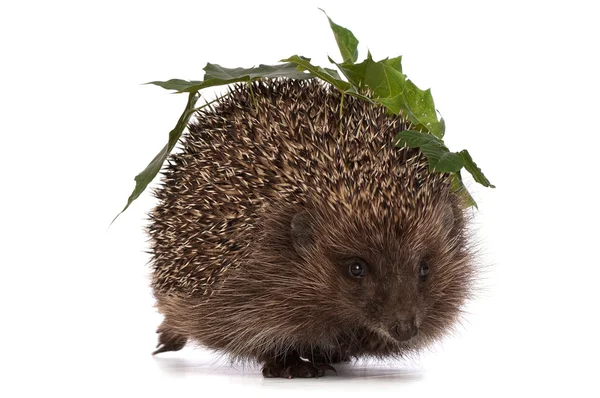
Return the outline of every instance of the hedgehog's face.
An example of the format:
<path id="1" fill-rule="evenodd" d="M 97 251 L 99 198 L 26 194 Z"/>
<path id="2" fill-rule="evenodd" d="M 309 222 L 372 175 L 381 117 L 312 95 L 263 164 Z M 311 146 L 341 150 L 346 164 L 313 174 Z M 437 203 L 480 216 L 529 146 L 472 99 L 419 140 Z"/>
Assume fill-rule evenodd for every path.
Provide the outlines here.
<path id="1" fill-rule="evenodd" d="M 295 250 L 306 263 L 302 265 L 327 275 L 312 276 L 327 283 L 325 295 L 329 301 L 328 305 L 321 306 L 323 312 L 332 311 L 331 317 L 339 322 L 339 328 L 356 331 L 367 337 L 366 348 L 375 353 L 390 351 L 390 346 L 398 348 L 417 347 L 433 340 L 453 325 L 469 292 L 472 270 L 465 245 L 463 216 L 458 207 L 448 201 L 431 207 L 429 212 L 414 220 L 404 220 L 399 226 L 384 217 L 376 218 L 353 212 L 321 208 L 315 211 L 304 211 L 296 214 L 292 222 L 292 240 Z M 377 220 L 368 223 L 363 220 Z"/>

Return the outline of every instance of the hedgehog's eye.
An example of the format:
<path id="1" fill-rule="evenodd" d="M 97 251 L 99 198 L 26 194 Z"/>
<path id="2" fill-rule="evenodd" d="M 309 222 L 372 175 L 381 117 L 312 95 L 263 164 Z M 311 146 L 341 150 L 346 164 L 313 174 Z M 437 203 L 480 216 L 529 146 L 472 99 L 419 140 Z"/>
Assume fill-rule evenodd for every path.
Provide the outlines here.
<path id="1" fill-rule="evenodd" d="M 419 268 L 419 276 L 421 280 L 421 281 L 425 281 L 429 272 L 429 266 L 427 262 L 423 261 L 422 261 Z"/>
<path id="2" fill-rule="evenodd" d="M 353 259 L 349 266 L 349 271 L 350 275 L 354 277 L 361 278 L 365 276 L 367 270 L 367 266 L 365 262 L 359 259 Z"/>

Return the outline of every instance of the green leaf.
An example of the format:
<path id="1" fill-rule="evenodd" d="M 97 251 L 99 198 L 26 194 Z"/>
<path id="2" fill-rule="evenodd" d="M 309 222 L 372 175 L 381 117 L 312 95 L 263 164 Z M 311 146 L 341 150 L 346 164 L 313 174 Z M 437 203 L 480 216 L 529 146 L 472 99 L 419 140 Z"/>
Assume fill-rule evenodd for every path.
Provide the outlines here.
<path id="1" fill-rule="evenodd" d="M 467 150 L 461 150 L 460 155 L 462 156 L 465 169 L 473 176 L 474 180 L 484 186 L 488 187 L 495 188 L 485 176 L 481 170 L 476 164 L 471 157 Z"/>
<path id="2" fill-rule="evenodd" d="M 175 146 L 183 131 L 187 126 L 188 122 L 194 111 L 195 104 L 200 97 L 198 93 L 194 92 L 189 94 L 187 103 L 184 111 L 181 115 L 174 129 L 170 131 L 168 142 L 142 172 L 138 174 L 135 178 L 136 185 L 128 200 L 126 205 L 121 212 L 117 215 L 113 221 L 130 206 L 132 202 L 140 196 L 140 195 L 159 172 L 164 162 Z"/>
<path id="3" fill-rule="evenodd" d="M 372 99 L 361 93 L 354 87 L 352 87 L 352 88 L 345 92 L 343 93 L 346 94 L 347 94 L 368 102 L 372 104 L 376 104 Z"/>
<path id="4" fill-rule="evenodd" d="M 430 172 L 457 172 L 464 166 L 462 154 L 450 152 L 448 148 L 444 145 L 443 141 L 432 135 L 412 130 L 406 130 L 399 133 L 396 137 L 396 146 L 401 146 L 406 145 L 413 148 L 419 148 L 428 160 L 429 168 Z"/>
<path id="5" fill-rule="evenodd" d="M 378 61 L 392 68 L 401 73 L 402 73 L 402 67 L 401 63 L 402 59 L 402 55 L 394 58 L 387 58 L 381 61 Z"/>
<path id="6" fill-rule="evenodd" d="M 412 148 L 419 148 L 426 145 L 438 147 L 442 150 L 442 148 L 446 148 L 443 142 L 430 134 L 424 133 L 418 131 L 410 130 L 405 130 L 398 133 L 395 139 L 394 144 L 396 146 L 402 146 L 406 145 Z"/>
<path id="7" fill-rule="evenodd" d="M 322 9 L 327 17 L 342 56 L 342 63 L 336 63 L 329 58 L 349 81 L 344 81 L 336 70 L 324 68 L 311 64 L 310 59 L 296 55 L 282 61 L 280 65 L 261 65 L 251 68 L 226 68 L 216 64 L 207 64 L 204 69 L 205 73 L 203 81 L 174 79 L 147 83 L 156 85 L 165 89 L 189 93 L 188 103 L 176 126 L 169 134 L 169 141 L 144 170 L 135 177 L 136 186 L 121 214 L 144 190 L 160 170 L 164 161 L 175 146 L 195 109 L 195 104 L 199 97 L 198 91 L 210 87 L 242 82 L 249 82 L 263 78 L 276 78 L 307 79 L 316 77 L 331 84 L 343 93 L 385 106 L 390 113 L 406 115 L 416 130 L 403 131 L 397 135 L 395 144 L 419 148 L 427 159 L 430 171 L 452 173 L 453 187 L 463 195 L 467 204 L 476 205 L 464 186 L 460 172 L 463 167 L 472 174 L 475 181 L 485 186 L 494 187 L 484 175 L 466 150 L 451 153 L 442 140 L 445 132 L 445 122 L 441 115 L 439 119 L 430 90 L 420 90 L 403 72 L 401 61 L 403 57 L 388 58 L 375 62 L 369 52 L 365 61 L 358 64 L 358 41 L 350 30 L 334 23 Z M 362 94 L 366 90 L 372 92 L 375 98 L 370 98 Z"/>
<path id="8" fill-rule="evenodd" d="M 204 69 L 205 72 L 204 81 L 189 81 L 178 79 L 173 79 L 166 81 L 155 81 L 147 83 L 157 85 L 166 89 L 173 90 L 180 92 L 196 92 L 205 88 L 230 84 L 240 82 L 248 82 L 262 78 L 272 78 L 285 77 L 293 79 L 306 79 L 315 77 L 309 73 L 298 70 L 296 65 L 292 63 L 288 63 L 279 65 L 261 65 L 251 68 L 226 68 L 216 64 L 207 63 Z"/>
<path id="9" fill-rule="evenodd" d="M 389 58 L 376 62 L 374 62 L 371 55 L 369 51 L 366 59 L 360 63 L 336 63 L 329 57 L 330 62 L 334 63 L 339 68 L 350 83 L 356 87 L 361 88 L 365 87 L 365 80 L 368 73 L 370 83 L 373 86 L 381 87 L 382 89 L 388 85 L 387 79 L 383 70 L 383 65 L 386 65 L 401 73 L 402 71 L 401 60 L 401 56 L 389 59 Z M 384 92 L 389 96 L 389 91 Z"/>
<path id="10" fill-rule="evenodd" d="M 171 79 L 167 81 L 156 81 L 145 83 L 148 84 L 153 84 L 161 87 L 168 90 L 174 90 L 180 92 L 185 91 L 188 87 L 204 83 L 201 81 L 188 81 L 180 79 Z"/>
<path id="11" fill-rule="evenodd" d="M 441 139 L 443 138 L 445 134 L 445 130 L 446 126 L 445 127 L 445 122 L 444 118 L 440 116 L 440 118 L 438 128 L 438 134 L 436 134 L 437 137 Z"/>
<path id="12" fill-rule="evenodd" d="M 400 113 L 395 109 L 401 109 L 404 102 L 402 96 L 404 91 L 406 76 L 397 70 L 381 61 L 375 62 L 371 61 L 366 64 L 365 77 L 365 86 L 373 92 L 378 99 L 384 99 L 394 109 L 390 109 L 396 114 Z"/>
<path id="13" fill-rule="evenodd" d="M 399 133 L 396 138 L 395 143 L 396 146 L 406 146 L 414 148 L 419 148 L 428 160 L 430 171 L 451 172 L 451 181 L 452 189 L 462 197 L 466 206 L 473 206 L 477 208 L 477 204 L 464 185 L 461 176 L 460 170 L 464 165 L 464 160 L 461 153 L 451 153 L 441 140 L 429 134 L 423 133 L 416 131 L 407 130 Z"/>
<path id="14" fill-rule="evenodd" d="M 324 13 L 328 19 L 331 28 L 334 34 L 335 39 L 337 43 L 344 63 L 355 63 L 358 58 L 358 51 L 357 47 L 359 42 L 351 31 L 339 25 L 335 24 L 323 9 L 319 9 Z"/>
<path id="15" fill-rule="evenodd" d="M 298 70 L 295 64 L 288 63 L 277 65 L 266 65 L 262 64 L 257 67 L 249 68 L 226 68 L 216 64 L 207 63 L 204 69 L 205 72 L 204 81 L 212 80 L 231 81 L 241 79 L 248 80 L 253 80 L 263 78 L 274 78 L 285 77 L 293 79 L 305 79 L 314 77 L 314 76 Z"/>
<path id="16" fill-rule="evenodd" d="M 363 88 L 366 70 L 368 63 L 373 61 L 371 60 L 367 59 L 362 62 L 357 64 L 336 64 L 342 73 L 348 80 L 352 85 L 358 88 Z"/>
<path id="17" fill-rule="evenodd" d="M 406 78 L 404 90 L 402 94 L 402 98 L 410 120 L 415 124 L 421 125 L 438 138 L 442 138 L 444 128 L 438 120 L 433 100 L 430 89 L 424 90 L 419 89 L 413 82 Z"/>
<path id="18" fill-rule="evenodd" d="M 365 76 L 365 85 L 374 92 L 377 97 L 376 101 L 387 107 L 393 114 L 399 114 L 402 110 L 406 110 L 406 115 L 412 123 L 430 132 L 438 138 L 442 138 L 444 134 L 445 124 L 438 120 L 432 96 L 430 90 L 421 90 L 400 71 L 401 67 L 399 58 L 389 59 L 368 64 Z"/>
<path id="19" fill-rule="evenodd" d="M 466 188 L 463 183 L 462 178 L 460 170 L 452 175 L 452 180 L 451 184 L 453 190 L 459 194 L 463 199 L 466 207 L 472 207 L 478 208 L 477 204 L 473 197 L 470 194 Z"/>
<path id="20" fill-rule="evenodd" d="M 387 107 L 390 112 L 397 115 L 404 110 L 407 116 L 412 123 L 440 138 L 444 136 L 445 125 L 443 121 L 438 121 L 433 99 L 430 90 L 421 90 L 402 73 L 401 57 L 396 57 L 375 62 L 369 57 L 360 64 L 348 65 L 341 64 L 337 66 L 355 86 L 365 86 L 375 94 L 375 101 Z"/>
<path id="21" fill-rule="evenodd" d="M 475 181 L 487 187 L 495 188 L 476 165 L 467 150 L 459 152 L 450 152 L 441 139 L 429 134 L 411 130 L 401 131 L 396 137 L 395 142 L 395 146 L 406 146 L 414 148 L 419 148 L 428 160 L 429 170 L 432 172 L 446 172 L 457 173 L 464 167 L 473 177 Z"/>
<path id="22" fill-rule="evenodd" d="M 456 172 L 460 170 L 464 166 L 462 156 L 458 153 L 448 151 L 447 153 L 443 153 L 438 159 L 436 159 L 435 171 L 440 172 Z"/>
<path id="23" fill-rule="evenodd" d="M 279 62 L 286 62 L 293 63 L 297 65 L 298 70 L 303 71 L 309 71 L 313 75 L 331 84 L 343 92 L 351 91 L 352 85 L 346 81 L 342 80 L 337 71 L 330 69 L 323 68 L 319 66 L 311 65 L 310 58 L 294 55 Z"/>

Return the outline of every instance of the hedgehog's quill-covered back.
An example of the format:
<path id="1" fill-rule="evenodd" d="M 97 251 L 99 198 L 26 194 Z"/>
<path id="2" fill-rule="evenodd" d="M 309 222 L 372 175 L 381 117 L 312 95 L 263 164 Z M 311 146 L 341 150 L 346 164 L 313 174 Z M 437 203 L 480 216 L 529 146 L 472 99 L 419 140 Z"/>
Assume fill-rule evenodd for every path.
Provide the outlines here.
<path id="1" fill-rule="evenodd" d="M 340 118 L 340 93 L 314 80 L 298 81 L 284 79 L 259 82 L 237 86 L 211 109 L 200 113 L 184 138 L 181 152 L 171 156 L 160 187 L 155 191 L 160 204 L 151 212 L 150 234 L 152 245 L 153 286 L 159 310 L 166 317 L 160 328 L 158 352 L 181 349 L 189 339 L 238 359 L 255 360 L 264 365 L 263 374 L 268 377 L 313 377 L 323 375 L 329 364 L 363 356 L 400 356 L 429 344 L 453 327 L 471 290 L 474 274 L 466 233 L 464 211 L 459 195 L 451 189 L 449 175 L 429 172 L 425 158 L 417 150 L 392 146 L 396 133 L 411 126 L 404 118 L 388 116 L 383 108 L 346 96 Z"/>

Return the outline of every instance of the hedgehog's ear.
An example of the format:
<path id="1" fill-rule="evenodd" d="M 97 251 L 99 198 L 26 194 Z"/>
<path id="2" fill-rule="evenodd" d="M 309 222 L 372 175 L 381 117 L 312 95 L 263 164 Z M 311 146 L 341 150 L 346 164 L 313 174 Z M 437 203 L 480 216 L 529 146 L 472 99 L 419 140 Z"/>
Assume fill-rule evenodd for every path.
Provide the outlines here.
<path id="1" fill-rule="evenodd" d="M 314 235 L 312 219 L 308 211 L 303 210 L 295 214 L 291 222 L 291 233 L 292 243 L 295 250 L 299 255 L 304 256 L 309 252 L 314 245 Z"/>

